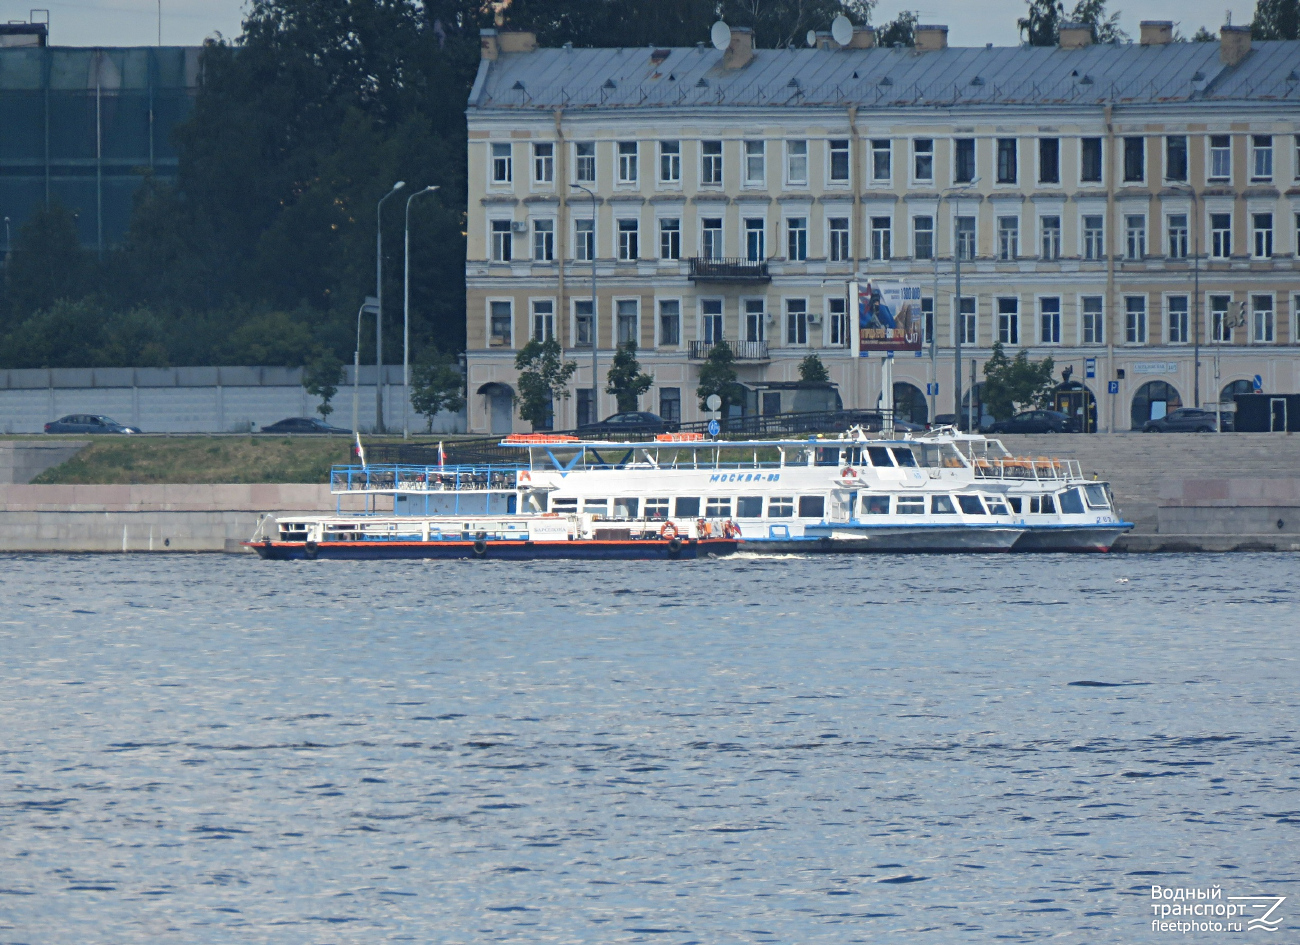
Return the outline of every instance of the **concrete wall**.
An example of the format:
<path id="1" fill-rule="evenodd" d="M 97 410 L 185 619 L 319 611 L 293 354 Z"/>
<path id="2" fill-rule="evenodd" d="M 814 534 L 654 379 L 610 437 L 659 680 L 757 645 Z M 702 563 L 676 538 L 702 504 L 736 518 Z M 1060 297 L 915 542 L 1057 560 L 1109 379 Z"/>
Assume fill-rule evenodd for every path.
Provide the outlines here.
<path id="1" fill-rule="evenodd" d="M 26 441 L 0 442 L 0 484 L 26 483 L 47 469 L 69 460 L 88 445 L 88 441 L 75 441 L 55 440 L 50 442 Z"/>
<path id="2" fill-rule="evenodd" d="M 320 400 L 305 393 L 301 368 L 264 367 L 185 367 L 0 370 L 0 432 L 6 434 L 41 433 L 45 423 L 71 413 L 101 414 L 150 432 L 246 433 L 290 416 L 316 416 Z M 384 425 L 391 431 L 402 430 L 402 367 L 388 364 L 385 369 Z M 359 379 L 358 426 L 363 433 L 375 430 L 376 368 L 362 366 Z M 352 426 L 353 370 L 347 366 L 345 380 L 332 402 L 331 423 L 348 429 Z M 464 432 L 464 415 L 444 413 L 435 418 L 434 433 Z M 419 433 L 426 429 L 425 419 L 409 408 L 409 428 Z"/>

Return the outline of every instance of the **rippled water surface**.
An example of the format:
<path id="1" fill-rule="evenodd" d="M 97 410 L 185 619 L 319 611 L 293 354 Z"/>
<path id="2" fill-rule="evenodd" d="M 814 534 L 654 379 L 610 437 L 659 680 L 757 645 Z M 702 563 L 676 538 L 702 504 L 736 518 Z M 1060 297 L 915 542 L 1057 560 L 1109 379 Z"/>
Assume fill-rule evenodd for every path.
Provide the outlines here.
<path id="1" fill-rule="evenodd" d="M 1151 932 L 1150 884 L 1223 887 L 1226 895 L 1287 894 L 1289 941 L 1300 941 L 1300 754 L 1297 750 L 1300 556 L 740 558 L 680 563 L 274 563 L 241 556 L 7 557 L 0 577 L 0 943 L 597 942 L 929 942 L 1217 940 Z"/>

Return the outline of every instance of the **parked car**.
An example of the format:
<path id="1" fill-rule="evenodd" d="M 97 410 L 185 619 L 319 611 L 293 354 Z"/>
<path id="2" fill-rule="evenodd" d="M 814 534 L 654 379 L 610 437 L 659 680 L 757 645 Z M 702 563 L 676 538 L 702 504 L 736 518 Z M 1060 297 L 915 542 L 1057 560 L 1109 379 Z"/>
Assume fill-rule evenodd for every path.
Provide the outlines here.
<path id="1" fill-rule="evenodd" d="M 600 422 L 580 426 L 576 431 L 579 436 L 588 437 L 619 435 L 653 435 L 675 431 L 677 425 L 663 419 L 655 413 L 640 411 L 632 411 L 613 415 Z"/>
<path id="2" fill-rule="evenodd" d="M 284 419 L 275 423 L 262 427 L 259 432 L 275 434 L 336 434 L 351 435 L 353 431 L 346 429 L 332 426 L 317 418 L 305 417 L 295 417 Z"/>
<path id="3" fill-rule="evenodd" d="M 68 415 L 44 425 L 44 432 L 52 434 L 137 434 L 141 432 L 139 428 L 120 424 L 106 416 L 78 414 L 80 415 Z"/>
<path id="4" fill-rule="evenodd" d="M 1007 434 L 1054 433 L 1060 432 L 1067 433 L 1078 432 L 1077 420 L 1067 414 L 1052 410 L 1032 410 L 1019 413 L 1009 419 L 995 422 L 988 429 L 988 433 Z"/>
<path id="5" fill-rule="evenodd" d="M 1217 426 L 1214 412 L 1206 409 L 1184 407 L 1173 410 L 1161 418 L 1149 420 L 1142 427 L 1142 432 L 1214 432 Z"/>

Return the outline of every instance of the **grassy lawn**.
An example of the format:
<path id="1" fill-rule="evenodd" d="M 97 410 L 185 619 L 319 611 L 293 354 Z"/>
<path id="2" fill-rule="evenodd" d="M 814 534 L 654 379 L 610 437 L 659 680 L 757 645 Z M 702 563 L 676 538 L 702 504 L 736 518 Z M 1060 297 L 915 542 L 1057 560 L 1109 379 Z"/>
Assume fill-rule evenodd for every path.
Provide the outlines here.
<path id="1" fill-rule="evenodd" d="M 330 465 L 349 462 L 351 443 L 347 437 L 191 436 L 159 437 L 90 437 L 93 443 L 71 460 L 45 471 L 32 481 L 37 484 L 268 483 L 326 483 Z"/>

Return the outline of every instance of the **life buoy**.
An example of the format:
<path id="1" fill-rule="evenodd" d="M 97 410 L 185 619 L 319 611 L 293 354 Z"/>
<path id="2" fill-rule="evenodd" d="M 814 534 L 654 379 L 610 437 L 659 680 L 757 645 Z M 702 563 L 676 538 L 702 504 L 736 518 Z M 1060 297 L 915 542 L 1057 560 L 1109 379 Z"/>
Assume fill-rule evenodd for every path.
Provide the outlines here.
<path id="1" fill-rule="evenodd" d="M 527 471 L 519 471 L 517 478 L 517 482 L 520 484 L 529 484 L 531 481 L 530 473 Z"/>
<path id="2" fill-rule="evenodd" d="M 858 474 L 854 468 L 850 466 L 846 466 L 841 472 L 841 478 L 856 478 Z"/>
<path id="3" fill-rule="evenodd" d="M 672 521 L 667 521 L 661 528 L 659 533 L 661 538 L 669 540 L 670 542 L 677 539 L 679 533 L 676 526 Z"/>
<path id="4" fill-rule="evenodd" d="M 734 539 L 740 537 L 740 528 L 734 521 L 728 520 L 723 524 L 723 534 L 726 539 Z"/>
<path id="5" fill-rule="evenodd" d="M 306 557 L 310 560 L 315 560 L 317 557 L 319 547 L 317 542 L 313 541 L 307 541 L 304 545 L 304 550 Z"/>
<path id="6" fill-rule="evenodd" d="M 711 524 L 701 518 L 697 520 L 697 538 L 706 538 L 711 537 L 712 529 Z"/>
<path id="7" fill-rule="evenodd" d="M 669 540 L 667 550 L 670 557 L 677 557 L 681 552 L 683 543 L 681 539 L 675 535 Z"/>

